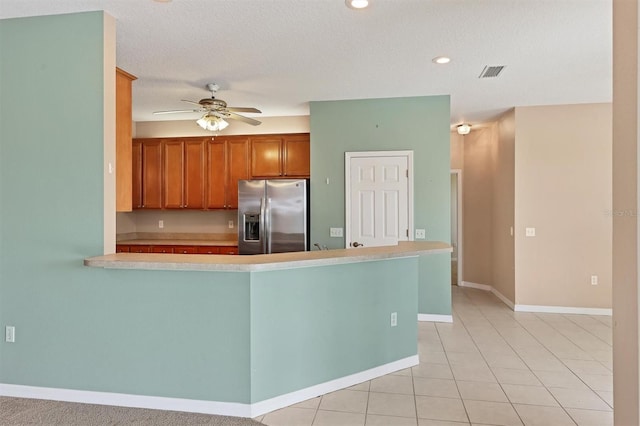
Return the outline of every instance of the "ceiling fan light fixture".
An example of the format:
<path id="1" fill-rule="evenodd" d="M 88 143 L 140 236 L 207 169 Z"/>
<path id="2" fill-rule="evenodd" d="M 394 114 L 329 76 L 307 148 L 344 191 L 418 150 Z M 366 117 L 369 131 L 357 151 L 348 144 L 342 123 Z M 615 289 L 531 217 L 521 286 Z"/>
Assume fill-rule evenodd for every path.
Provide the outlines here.
<path id="1" fill-rule="evenodd" d="M 219 131 L 223 130 L 230 124 L 223 119 L 214 115 L 207 113 L 200 118 L 196 122 L 200 127 L 206 130 L 213 131 Z"/>
<path id="2" fill-rule="evenodd" d="M 345 0 L 346 6 L 352 9 L 363 9 L 369 6 L 369 1 L 367 0 Z"/>
<path id="3" fill-rule="evenodd" d="M 457 133 L 461 135 L 465 135 L 469 134 L 471 130 L 471 125 L 469 124 L 463 123 L 457 126 Z"/>

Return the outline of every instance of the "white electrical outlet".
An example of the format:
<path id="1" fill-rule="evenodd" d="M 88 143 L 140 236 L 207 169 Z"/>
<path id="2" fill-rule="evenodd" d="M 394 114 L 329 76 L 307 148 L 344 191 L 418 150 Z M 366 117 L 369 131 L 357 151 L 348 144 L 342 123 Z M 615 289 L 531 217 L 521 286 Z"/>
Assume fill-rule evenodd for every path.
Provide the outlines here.
<path id="1" fill-rule="evenodd" d="M 159 220 L 158 223 L 158 227 L 161 229 L 165 228 L 164 227 L 164 222 L 163 220 Z"/>
<path id="2" fill-rule="evenodd" d="M 397 326 L 397 312 L 392 312 L 390 318 L 390 323 L 391 327 L 393 327 Z"/>
<path id="3" fill-rule="evenodd" d="M 592 275 L 591 278 L 591 285 L 598 285 L 598 276 L 596 275 Z"/>
<path id="4" fill-rule="evenodd" d="M 330 228 L 330 237 L 343 237 L 343 228 Z"/>
<path id="5" fill-rule="evenodd" d="M 15 327 L 13 326 L 6 326 L 5 331 L 5 341 L 10 343 L 14 343 L 15 341 Z"/>
<path id="6" fill-rule="evenodd" d="M 426 237 L 426 230 L 424 229 L 416 229 L 415 232 L 415 238 L 418 239 L 425 239 Z"/>
<path id="7" fill-rule="evenodd" d="M 233 220 L 229 220 L 228 223 L 228 227 L 229 229 L 233 229 L 234 228 L 234 224 Z"/>
<path id="8" fill-rule="evenodd" d="M 535 237 L 536 235 L 536 228 L 526 228 L 525 233 L 526 236 L 529 237 Z"/>

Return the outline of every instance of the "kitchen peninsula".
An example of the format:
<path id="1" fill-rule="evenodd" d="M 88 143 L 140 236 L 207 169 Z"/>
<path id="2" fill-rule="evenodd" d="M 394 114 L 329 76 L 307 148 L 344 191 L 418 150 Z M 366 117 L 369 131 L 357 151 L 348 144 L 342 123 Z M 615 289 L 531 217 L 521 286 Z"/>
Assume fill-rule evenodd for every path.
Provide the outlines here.
<path id="1" fill-rule="evenodd" d="M 165 408 L 241 416 L 255 416 L 417 364 L 418 262 L 420 256 L 451 252 L 451 246 L 441 242 L 401 242 L 395 246 L 242 256 L 135 253 L 119 253 L 85 259 L 85 266 L 105 269 L 118 282 L 123 278 L 122 289 L 136 293 L 136 276 L 145 283 L 145 298 L 138 301 L 145 314 L 165 322 L 179 322 L 186 335 L 164 336 L 157 328 L 150 332 L 162 342 L 150 361 L 154 365 L 165 363 L 171 367 L 166 390 L 161 394 Z M 172 301 L 169 307 L 165 304 L 168 293 Z M 194 383 L 198 386 L 186 388 L 184 383 Z M 164 353 L 162 346 L 168 347 L 170 355 Z M 157 288 L 147 283 L 157 280 Z"/>

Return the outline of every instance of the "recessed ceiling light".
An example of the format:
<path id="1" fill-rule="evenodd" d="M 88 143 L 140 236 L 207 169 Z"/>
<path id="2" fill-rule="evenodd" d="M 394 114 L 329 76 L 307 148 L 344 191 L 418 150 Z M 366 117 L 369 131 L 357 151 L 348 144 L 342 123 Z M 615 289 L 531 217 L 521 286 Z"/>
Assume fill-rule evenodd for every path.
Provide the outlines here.
<path id="1" fill-rule="evenodd" d="M 446 64 L 450 62 L 452 60 L 448 57 L 444 56 L 439 56 L 432 59 L 433 62 L 439 64 Z"/>
<path id="2" fill-rule="evenodd" d="M 369 1 L 367 0 L 345 0 L 346 5 L 350 8 L 355 9 L 361 9 L 365 8 L 369 5 Z"/>

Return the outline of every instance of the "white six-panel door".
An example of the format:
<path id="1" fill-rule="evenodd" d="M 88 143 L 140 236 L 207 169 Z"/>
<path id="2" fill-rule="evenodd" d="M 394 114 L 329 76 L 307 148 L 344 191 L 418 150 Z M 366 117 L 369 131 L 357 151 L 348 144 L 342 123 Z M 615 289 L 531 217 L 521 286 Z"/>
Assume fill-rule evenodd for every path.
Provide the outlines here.
<path id="1" fill-rule="evenodd" d="M 398 241 L 409 240 L 412 233 L 412 189 L 410 184 L 412 151 L 400 152 L 376 152 L 360 153 L 356 152 L 346 153 L 346 226 L 346 237 L 345 242 L 347 247 L 395 245 Z"/>

